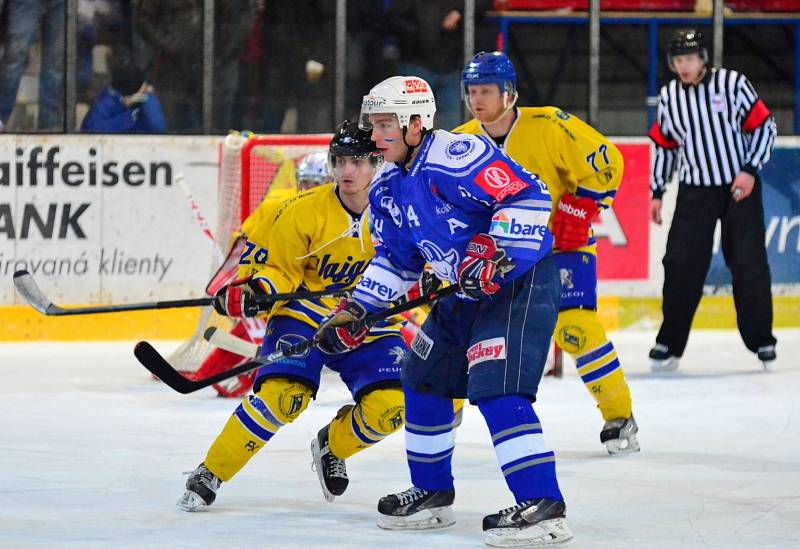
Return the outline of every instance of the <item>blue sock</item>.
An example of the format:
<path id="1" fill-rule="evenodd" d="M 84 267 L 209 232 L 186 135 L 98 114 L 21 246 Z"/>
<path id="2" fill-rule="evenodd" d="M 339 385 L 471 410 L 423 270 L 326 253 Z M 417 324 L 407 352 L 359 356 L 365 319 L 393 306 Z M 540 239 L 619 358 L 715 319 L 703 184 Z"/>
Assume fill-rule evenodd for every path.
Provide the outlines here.
<path id="1" fill-rule="evenodd" d="M 554 452 L 546 448 L 542 433 L 541 425 L 528 398 L 517 395 L 506 395 L 478 401 L 478 406 L 489 428 L 497 456 L 506 481 L 517 502 L 538 498 L 546 498 L 564 501 L 556 477 Z"/>
<path id="2" fill-rule="evenodd" d="M 446 491 L 453 490 L 453 480 L 451 462 L 454 448 L 453 425 L 454 417 L 452 400 L 416 391 L 404 385 L 406 425 L 405 423 L 407 458 L 413 485 L 418 488 L 433 491 Z"/>

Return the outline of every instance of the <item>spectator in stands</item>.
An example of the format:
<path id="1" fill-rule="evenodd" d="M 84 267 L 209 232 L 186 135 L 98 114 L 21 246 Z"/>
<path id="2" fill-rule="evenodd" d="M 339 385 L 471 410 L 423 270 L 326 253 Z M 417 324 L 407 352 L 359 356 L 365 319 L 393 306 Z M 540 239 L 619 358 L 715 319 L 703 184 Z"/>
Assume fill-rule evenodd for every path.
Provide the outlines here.
<path id="1" fill-rule="evenodd" d="M 63 123 L 63 112 L 64 46 L 65 0 L 18 0 L 8 2 L 7 9 L 6 31 L 3 37 L 3 53 L 0 59 L 0 119 L 8 121 L 15 105 L 20 82 L 27 65 L 29 48 L 37 31 L 41 26 L 41 67 L 39 77 L 39 100 L 38 129 L 44 131 L 61 130 Z"/>
<path id="2" fill-rule="evenodd" d="M 142 38 L 152 50 L 154 57 L 153 81 L 159 92 L 168 126 L 171 131 L 182 133 L 200 132 L 201 126 L 202 105 L 203 13 L 203 0 L 136 0 L 134 4 L 135 10 L 134 23 Z"/>
<path id="3" fill-rule="evenodd" d="M 215 25 L 215 39 L 214 106 L 213 125 L 215 131 L 225 133 L 234 127 L 234 103 L 239 85 L 240 59 L 253 30 L 255 17 L 258 10 L 258 2 L 254 0 L 227 0 L 216 2 Z"/>
<path id="4" fill-rule="evenodd" d="M 107 133 L 165 133 L 166 126 L 162 109 L 151 85 L 147 83 L 143 73 L 130 60 L 117 65 L 113 70 L 111 84 L 101 92 L 84 119 L 81 129 L 86 132 Z"/>
<path id="5" fill-rule="evenodd" d="M 437 125 L 448 130 L 461 124 L 460 74 L 464 59 L 463 38 L 464 21 L 463 12 L 464 0 L 392 0 L 387 13 L 386 22 L 389 31 L 396 35 L 401 54 L 399 69 L 402 74 L 419 76 L 427 81 L 435 91 Z M 491 0 L 477 0 L 476 5 L 476 20 L 480 19 L 485 11 L 491 9 Z"/>

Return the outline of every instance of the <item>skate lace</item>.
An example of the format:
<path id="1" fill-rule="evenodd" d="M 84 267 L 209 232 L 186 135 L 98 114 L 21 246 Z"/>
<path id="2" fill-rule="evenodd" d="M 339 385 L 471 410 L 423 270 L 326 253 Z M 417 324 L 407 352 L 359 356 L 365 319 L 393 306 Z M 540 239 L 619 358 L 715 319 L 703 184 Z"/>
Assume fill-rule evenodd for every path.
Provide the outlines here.
<path id="1" fill-rule="evenodd" d="M 413 502 L 420 499 L 426 495 L 427 491 L 414 487 L 413 487 L 405 491 L 397 494 L 398 499 L 401 505 L 405 505 Z"/>
<path id="2" fill-rule="evenodd" d="M 330 476 L 334 477 L 347 478 L 346 466 L 344 461 L 337 458 L 332 458 L 329 464 L 330 468 Z"/>
<path id="3" fill-rule="evenodd" d="M 505 509 L 500 510 L 499 513 L 501 515 L 508 515 L 513 513 L 517 511 L 535 501 L 534 499 L 530 499 L 532 500 L 527 500 L 520 502 L 515 505 Z"/>
<path id="4" fill-rule="evenodd" d="M 199 470 L 195 476 L 195 478 L 204 484 L 210 486 L 214 486 L 217 481 L 217 477 L 207 468 L 204 467 Z"/>

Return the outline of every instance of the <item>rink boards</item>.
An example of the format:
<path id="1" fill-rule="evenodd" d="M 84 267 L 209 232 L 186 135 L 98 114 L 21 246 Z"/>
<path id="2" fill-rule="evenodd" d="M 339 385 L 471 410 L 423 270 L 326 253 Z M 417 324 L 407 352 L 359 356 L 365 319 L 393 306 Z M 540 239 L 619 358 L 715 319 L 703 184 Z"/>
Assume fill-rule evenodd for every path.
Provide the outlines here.
<path id="1" fill-rule="evenodd" d="M 201 297 L 212 267 L 211 243 L 200 230 L 181 190 L 173 183 L 177 173 L 183 173 L 210 227 L 215 227 L 221 137 L 56 136 L 4 135 L 0 137 L 0 330 L 0 341 L 40 339 L 63 340 L 159 338 L 184 338 L 192 333 L 199 310 L 178 310 L 53 319 L 43 317 L 21 303 L 13 288 L 11 274 L 20 268 L 31 271 L 49 298 L 62 305 L 120 303 Z M 610 329 L 632 325 L 651 326 L 660 320 L 661 259 L 676 192 L 672 185 L 665 196 L 666 224 L 658 228 L 647 221 L 648 179 L 651 153 L 649 141 L 639 138 L 616 138 L 626 162 L 625 176 L 612 211 L 605 212 L 595 228 L 598 237 L 601 314 Z M 762 172 L 767 230 L 765 235 L 776 292 L 776 326 L 800 326 L 800 175 L 800 140 L 780 137 L 772 160 Z M 708 280 L 710 296 L 704 297 L 695 325 L 699 327 L 734 327 L 733 307 L 726 287 L 729 277 L 717 245 Z"/>

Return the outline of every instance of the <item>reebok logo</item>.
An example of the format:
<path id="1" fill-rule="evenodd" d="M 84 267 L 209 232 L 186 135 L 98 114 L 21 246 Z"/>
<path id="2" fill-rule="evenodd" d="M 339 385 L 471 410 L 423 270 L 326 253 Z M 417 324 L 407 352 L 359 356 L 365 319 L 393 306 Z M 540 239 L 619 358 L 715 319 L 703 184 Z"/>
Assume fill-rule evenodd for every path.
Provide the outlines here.
<path id="1" fill-rule="evenodd" d="M 569 215 L 582 219 L 586 219 L 588 215 L 586 211 L 575 207 L 569 204 L 565 204 L 562 202 L 558 202 L 558 209 Z"/>
<path id="2" fill-rule="evenodd" d="M 475 365 L 485 361 L 506 359 L 506 349 L 505 338 L 499 337 L 481 341 L 470 347 L 467 351 L 468 369 Z"/>

